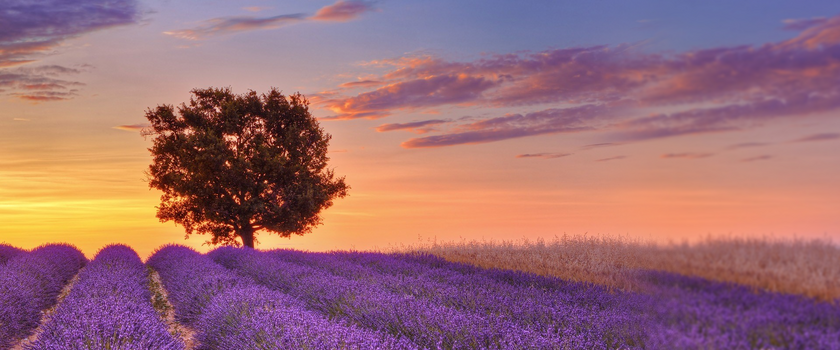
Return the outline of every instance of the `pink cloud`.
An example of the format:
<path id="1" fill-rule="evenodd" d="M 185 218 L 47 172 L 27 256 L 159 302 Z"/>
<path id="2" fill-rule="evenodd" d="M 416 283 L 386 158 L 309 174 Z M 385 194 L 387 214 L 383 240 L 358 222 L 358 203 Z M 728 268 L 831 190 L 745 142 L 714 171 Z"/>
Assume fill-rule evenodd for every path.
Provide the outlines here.
<path id="1" fill-rule="evenodd" d="M 479 77 L 472 77 L 458 74 L 437 76 L 426 79 L 416 79 L 388 85 L 373 91 L 367 92 L 351 98 L 332 100 L 327 103 L 329 109 L 338 114 L 338 119 L 350 119 L 380 117 L 390 114 L 391 110 L 402 109 L 413 109 L 444 104 L 453 104 L 471 102 L 479 98 L 482 92 L 493 87 L 495 83 Z"/>
<path id="2" fill-rule="evenodd" d="M 338 2 L 320 9 L 309 19 L 327 21 L 345 22 L 355 19 L 365 12 L 369 12 L 374 10 L 372 3 L 364 1 L 346 0 L 339 0 Z"/>
<path id="3" fill-rule="evenodd" d="M 713 153 L 692 153 L 688 152 L 690 153 L 672 153 L 664 154 L 660 157 L 666 159 L 672 158 L 695 159 L 706 158 L 710 157 L 714 155 Z"/>
<path id="4" fill-rule="evenodd" d="M 0 1 L 0 87 L 8 88 L 7 93 L 24 100 L 36 102 L 58 101 L 72 98 L 76 92 L 67 90 L 69 86 L 79 86 L 84 84 L 51 78 L 61 74 L 80 73 L 77 69 L 55 66 L 26 67 L 22 65 L 36 62 L 66 41 L 93 32 L 119 26 L 138 23 L 139 13 L 136 0 L 109 0 L 106 7 L 100 0 L 63 0 L 11 1 Z"/>
<path id="5" fill-rule="evenodd" d="M 371 81 L 389 81 L 387 85 L 345 97 L 347 90 L 320 102 L 337 114 L 333 119 L 379 118 L 403 111 L 454 105 L 475 105 L 489 108 L 543 106 L 540 112 L 523 112 L 516 115 L 546 115 L 545 111 L 573 105 L 629 105 L 621 116 L 593 118 L 587 128 L 617 132 L 620 139 L 632 140 L 753 128 L 775 119 L 821 113 L 840 109 L 840 16 L 826 19 L 787 21 L 786 27 L 801 31 L 794 39 L 754 46 L 719 47 L 674 54 L 647 53 L 627 44 L 614 47 L 600 46 L 548 50 L 540 52 L 492 55 L 471 62 L 452 62 L 431 56 L 413 56 L 367 62 L 368 65 L 389 68 L 386 72 Z M 406 140 L 404 147 L 428 147 L 493 141 L 565 131 L 565 121 L 545 118 L 548 124 L 537 126 L 527 123 L 512 125 L 505 116 L 474 123 L 457 125 L 436 135 Z M 656 110 L 667 107 L 671 112 L 642 116 L 642 108 Z"/>
<path id="6" fill-rule="evenodd" d="M 247 31 L 274 29 L 290 24 L 299 22 L 305 19 L 305 15 L 301 14 L 288 14 L 261 18 L 250 16 L 239 16 L 215 18 L 204 21 L 203 24 L 195 28 L 164 32 L 164 34 L 187 40 L 201 40 L 209 37 Z"/>
<path id="7" fill-rule="evenodd" d="M 627 158 L 626 156 L 620 155 L 622 156 L 617 156 L 600 159 L 596 160 L 596 162 L 602 162 L 615 160 L 619 160 Z"/>
<path id="8" fill-rule="evenodd" d="M 790 142 L 803 142 L 824 141 L 835 140 L 840 139 L 840 133 L 820 133 L 806 136 L 792 141 Z"/>
<path id="9" fill-rule="evenodd" d="M 550 159 L 554 159 L 569 156 L 573 154 L 571 153 L 538 153 L 534 154 L 522 154 L 516 155 L 516 158 L 535 158 Z"/>
<path id="10" fill-rule="evenodd" d="M 129 125 L 121 125 L 113 127 L 114 129 L 133 132 L 137 132 L 149 127 L 151 125 L 147 124 L 131 124 Z"/>
<path id="11" fill-rule="evenodd" d="M 349 82 L 341 84 L 340 87 L 350 88 L 361 87 L 370 87 L 383 85 L 384 83 L 380 81 L 368 80 L 360 80 L 362 81 Z"/>
<path id="12" fill-rule="evenodd" d="M 384 124 L 376 127 L 376 131 L 381 132 L 393 131 L 398 130 L 405 130 L 421 134 L 429 132 L 433 130 L 429 126 L 441 124 L 450 122 L 447 120 L 424 120 L 426 121 L 421 121 L 406 123 L 398 123 Z"/>
<path id="13" fill-rule="evenodd" d="M 501 117 L 486 119 L 466 124 L 459 125 L 453 130 L 444 134 L 410 139 L 402 143 L 403 148 L 423 148 L 482 143 L 490 142 L 536 135 L 593 130 L 600 121 L 608 117 L 614 112 L 604 105 L 585 105 L 563 109 L 552 109 L 525 114 L 511 114 Z"/>
<path id="14" fill-rule="evenodd" d="M 751 157 L 740 160 L 743 162 L 750 162 L 766 160 L 772 159 L 774 157 L 771 155 L 761 155 L 759 156 Z"/>
<path id="15" fill-rule="evenodd" d="M 205 21 L 195 28 L 184 29 L 164 32 L 164 34 L 187 40 L 202 40 L 211 37 L 249 31 L 276 29 L 288 25 L 310 20 L 344 22 L 355 19 L 363 13 L 375 10 L 370 2 L 351 0 L 340 0 L 336 3 L 321 8 L 312 16 L 303 13 L 287 14 L 265 17 L 243 16 L 234 16 L 214 18 Z M 256 13 L 267 8 L 261 7 L 246 7 L 245 9 Z"/>

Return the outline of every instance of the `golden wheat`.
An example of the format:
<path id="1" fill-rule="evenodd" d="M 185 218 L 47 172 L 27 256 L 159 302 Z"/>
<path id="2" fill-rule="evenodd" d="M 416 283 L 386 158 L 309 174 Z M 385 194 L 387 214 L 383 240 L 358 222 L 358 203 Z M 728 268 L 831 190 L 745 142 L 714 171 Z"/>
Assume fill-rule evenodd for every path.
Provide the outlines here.
<path id="1" fill-rule="evenodd" d="M 637 290 L 639 286 L 633 276 L 638 269 L 660 270 L 746 285 L 769 291 L 800 294 L 826 301 L 840 300 L 840 250 L 827 239 L 783 240 L 764 238 L 709 238 L 694 244 L 672 244 L 662 245 L 619 237 L 562 236 L 551 240 L 431 242 L 397 248 L 391 250 L 428 252 L 450 261 L 468 263 L 482 267 L 520 270 L 545 275 L 557 276 L 568 280 L 592 282 L 624 290 Z"/>

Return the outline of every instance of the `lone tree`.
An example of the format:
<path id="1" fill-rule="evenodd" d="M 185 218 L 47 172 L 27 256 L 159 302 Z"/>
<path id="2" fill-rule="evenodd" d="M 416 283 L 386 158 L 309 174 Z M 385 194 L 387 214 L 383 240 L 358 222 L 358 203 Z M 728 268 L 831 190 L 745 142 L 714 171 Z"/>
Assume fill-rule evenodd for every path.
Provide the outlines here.
<path id="1" fill-rule="evenodd" d="M 298 93 L 287 97 L 274 88 L 266 94 L 259 95 L 253 91 L 235 96 L 229 88 L 193 89 L 189 105 L 181 104 L 176 115 L 173 105 L 162 105 L 145 112 L 151 126 L 143 131 L 143 136 L 154 136 L 153 145 L 149 150 L 154 158 L 148 172 L 150 187 L 163 191 L 156 216 L 163 222 L 172 221 L 185 227 L 187 236 L 195 233 L 213 235 L 210 244 L 239 245 L 238 237 L 245 246 L 254 248 L 255 232 L 263 230 L 285 237 L 295 234 L 303 235 L 322 222 L 319 213 L 332 205 L 333 198 L 346 196 L 349 188 L 342 178 L 335 178 L 332 170 L 326 168 L 328 145 L 331 138 L 309 112 L 307 99 Z"/>

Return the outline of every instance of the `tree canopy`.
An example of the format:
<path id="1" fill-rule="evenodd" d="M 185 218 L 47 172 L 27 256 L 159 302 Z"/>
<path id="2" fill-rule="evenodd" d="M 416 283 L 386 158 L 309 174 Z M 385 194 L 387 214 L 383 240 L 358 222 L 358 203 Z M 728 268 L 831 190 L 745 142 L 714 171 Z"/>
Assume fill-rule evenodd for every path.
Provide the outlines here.
<path id="1" fill-rule="evenodd" d="M 144 136 L 154 136 L 151 152 L 154 159 L 147 172 L 150 187 L 163 191 L 156 215 L 162 222 L 172 221 L 183 226 L 188 234 L 211 234 L 210 244 L 239 245 L 238 237 L 245 246 L 254 247 L 255 235 L 260 230 L 287 237 L 293 234 L 303 235 L 322 222 L 320 212 L 333 204 L 333 199 L 347 196 L 349 188 L 342 177 L 336 178 L 332 169 L 327 169 L 330 134 L 326 133 L 309 111 L 309 103 L 301 94 L 286 96 L 273 87 L 268 93 L 258 95 L 254 90 L 241 95 L 234 95 L 230 88 L 194 89 L 188 105 L 183 103 L 176 109 L 171 105 L 161 105 L 146 111 L 146 117 L 152 125 L 143 131 Z"/>

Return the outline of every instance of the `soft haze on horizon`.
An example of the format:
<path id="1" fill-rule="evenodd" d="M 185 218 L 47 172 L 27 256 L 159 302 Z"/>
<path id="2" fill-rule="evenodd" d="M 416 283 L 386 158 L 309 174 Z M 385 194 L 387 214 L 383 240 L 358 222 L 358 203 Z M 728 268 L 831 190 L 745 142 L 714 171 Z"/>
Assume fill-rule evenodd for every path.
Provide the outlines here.
<path id="1" fill-rule="evenodd" d="M 316 250 L 384 248 L 426 240 L 551 238 L 565 234 L 616 235 L 661 241 L 697 240 L 710 235 L 787 238 L 840 238 L 840 16 L 840 3 L 771 1 L 674 3 L 670 1 L 602 2 L 544 1 L 280 1 L 116 0 L 10 1 L 0 5 L 0 241 L 26 248 L 57 240 L 76 244 L 89 256 L 111 242 L 129 243 L 144 257 L 164 243 L 180 243 L 206 250 L 204 235 L 184 239 L 183 228 L 154 218 L 160 194 L 145 182 L 151 141 L 140 136 L 146 108 L 189 101 L 191 88 L 230 87 L 237 93 L 276 87 L 288 94 L 301 91 L 311 102 L 311 111 L 332 136 L 330 166 L 351 185 L 350 195 L 322 213 L 325 223 L 306 236 L 287 239 L 258 234 L 259 246 Z"/>

